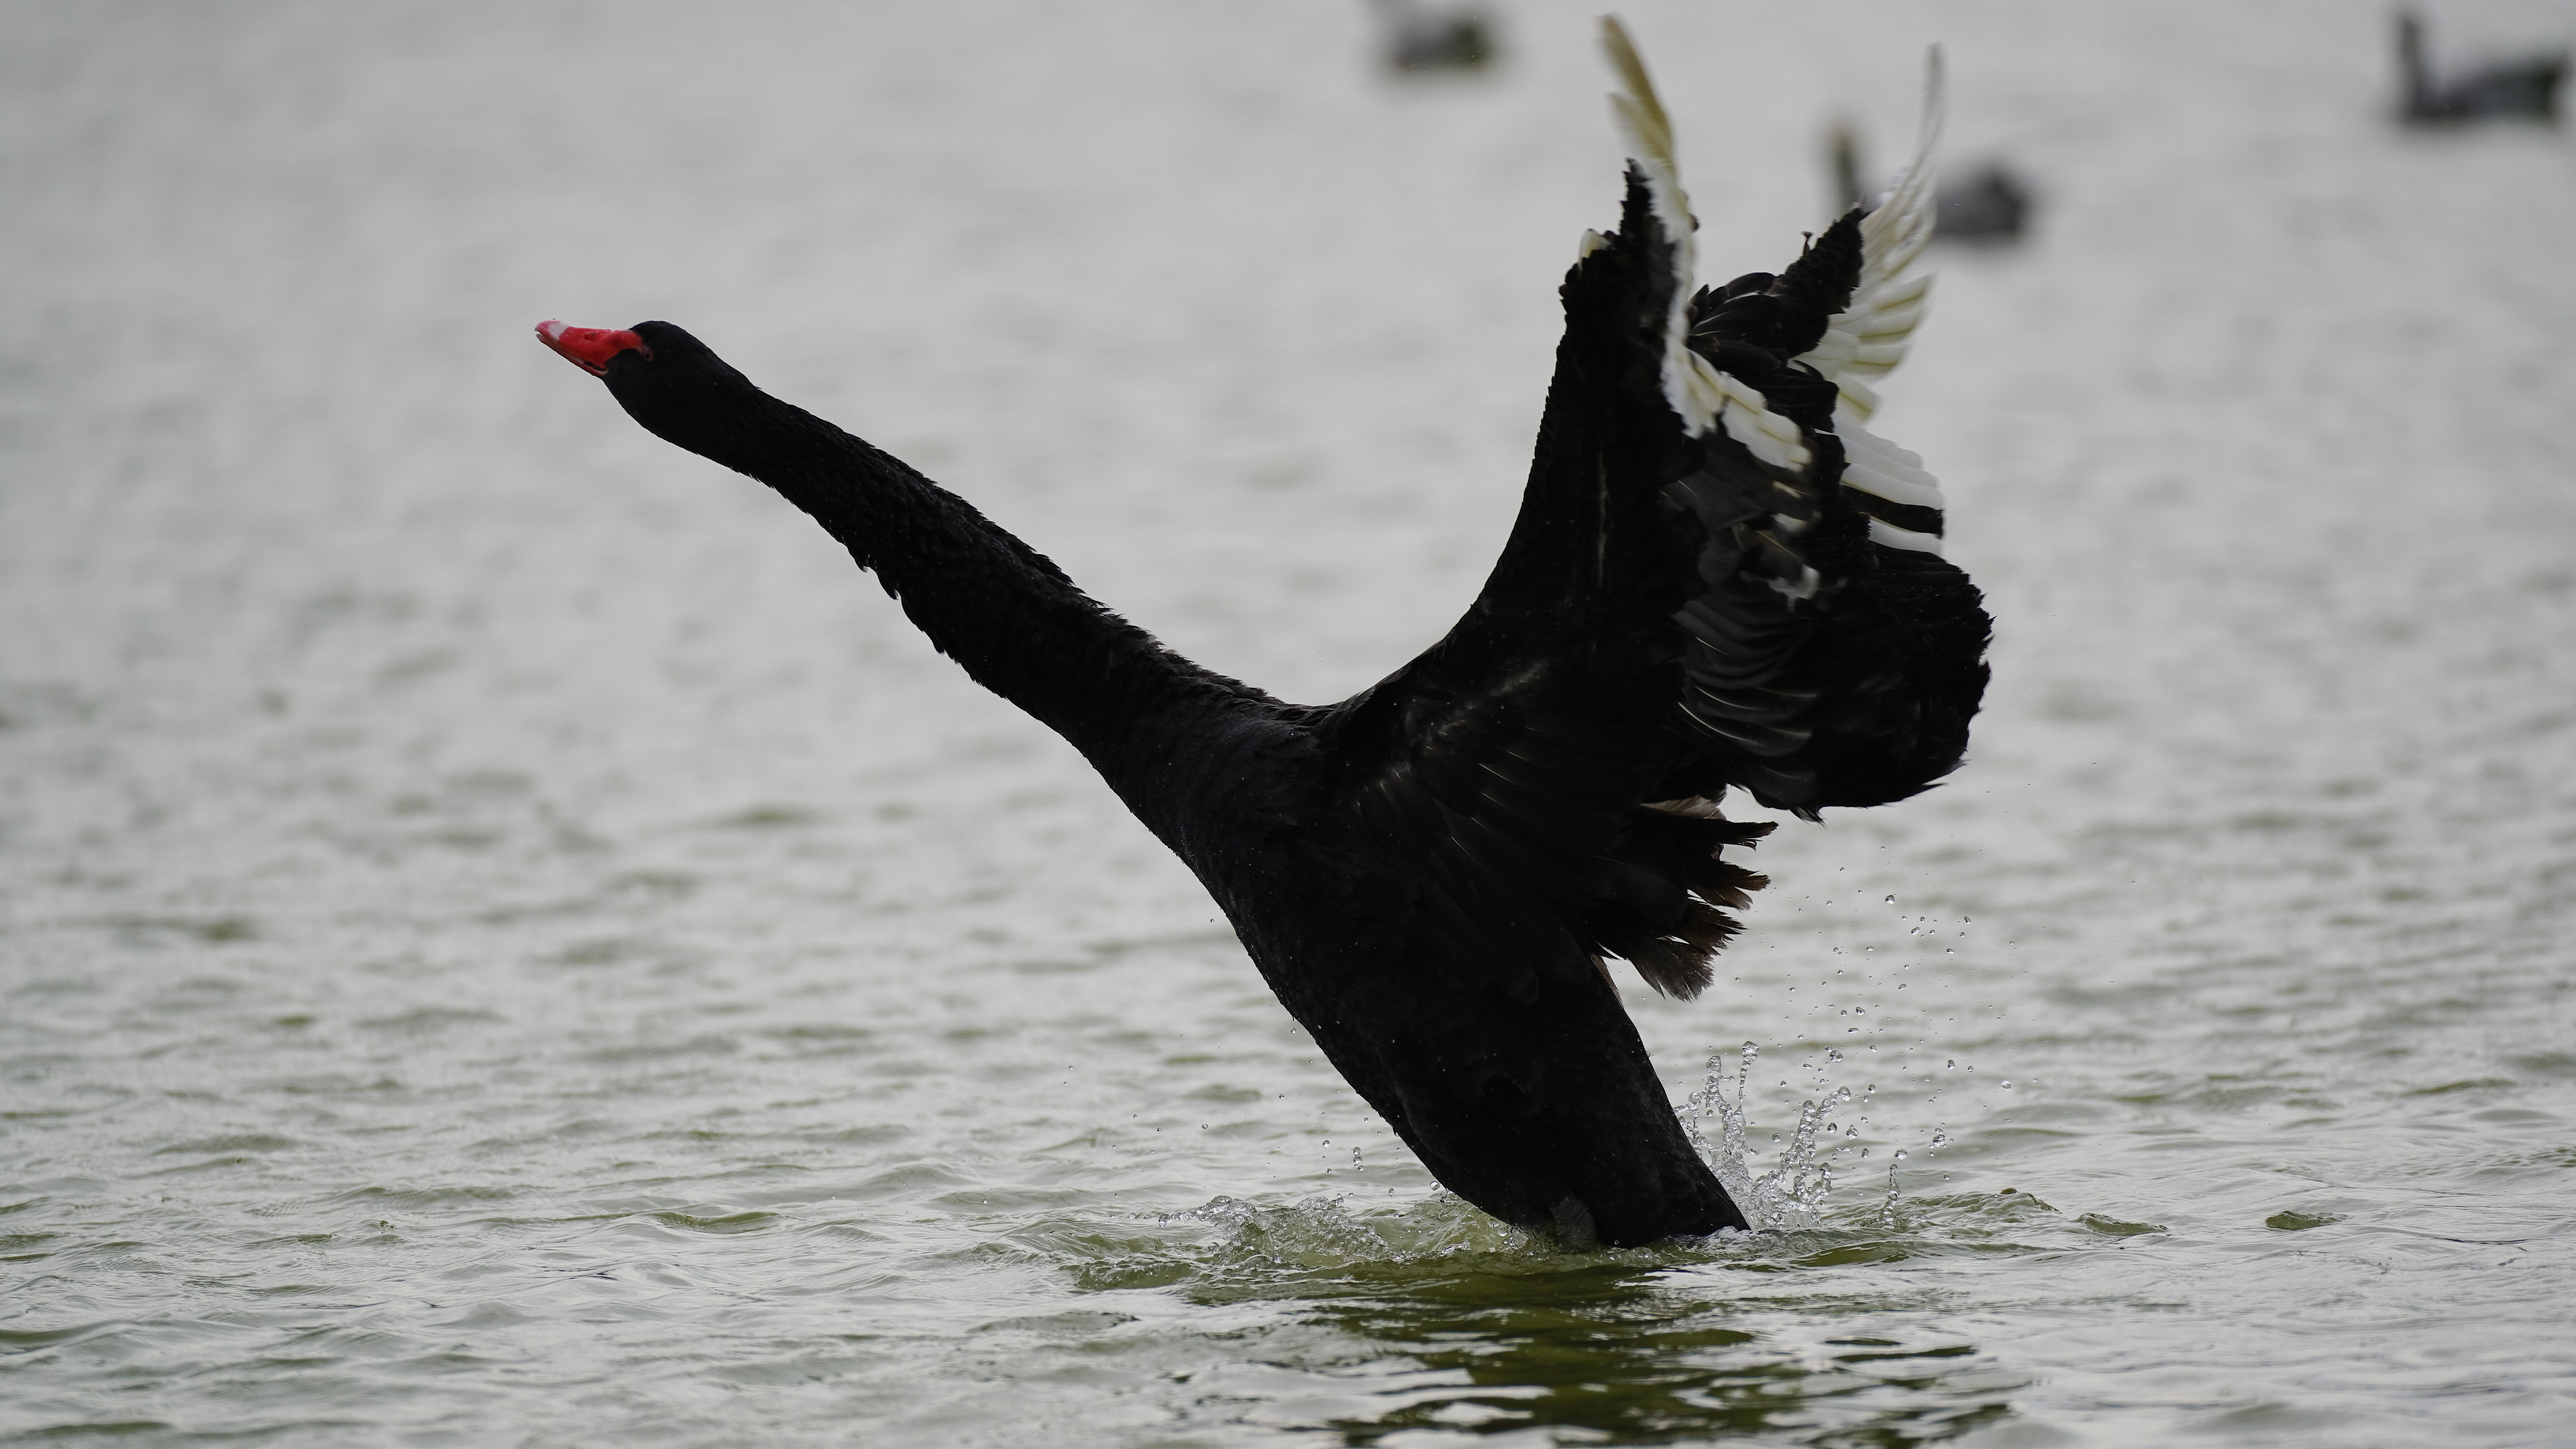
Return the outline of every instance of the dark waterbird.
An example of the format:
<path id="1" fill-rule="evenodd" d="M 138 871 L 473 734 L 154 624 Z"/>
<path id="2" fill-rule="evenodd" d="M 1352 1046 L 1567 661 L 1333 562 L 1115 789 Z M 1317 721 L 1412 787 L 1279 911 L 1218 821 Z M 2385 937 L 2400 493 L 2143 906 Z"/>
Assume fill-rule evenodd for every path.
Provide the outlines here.
<path id="1" fill-rule="evenodd" d="M 2441 80 L 2431 74 L 2421 21 L 2411 12 L 2401 11 L 2397 18 L 2397 46 L 2402 88 L 2398 117 L 2409 124 L 2435 126 L 2490 120 L 2517 120 L 2554 124 L 2558 113 L 2558 94 L 2569 60 L 2564 51 L 2494 63 Z"/>
<path id="2" fill-rule="evenodd" d="M 1496 57 L 1499 49 L 1497 22 L 1485 9 L 1475 6 L 1440 7 L 1424 4 L 1421 0 L 1372 0 L 1382 37 L 1382 52 L 1389 68 L 1407 73 L 1474 71 L 1486 68 Z"/>
<path id="3" fill-rule="evenodd" d="M 2029 187 L 2001 162 L 1989 162 L 1962 179 L 1940 186 L 1936 193 L 1934 231 L 1940 239 L 1984 245 L 2019 241 L 2025 231 L 2033 205 Z M 1829 159 L 1839 209 L 1867 208 L 1872 202 L 1860 179 L 1862 168 L 1858 138 L 1850 124 L 1837 124 L 1829 135 Z"/>
<path id="4" fill-rule="evenodd" d="M 1670 127 L 1624 34 L 1612 21 L 1604 36 L 1626 86 L 1613 100 L 1632 147 L 1619 230 L 1588 235 L 1561 289 L 1566 325 L 1518 519 L 1483 591 L 1448 635 L 1391 676 L 1335 706 L 1293 706 L 1186 661 L 1084 594 L 1047 559 L 890 455 L 759 389 L 690 334 L 664 321 L 614 331 L 543 324 L 545 342 L 598 376 L 635 420 L 665 440 L 765 482 L 832 532 L 945 654 L 1070 741 L 1213 894 L 1278 998 L 1441 1183 L 1488 1212 L 1576 1244 L 1630 1245 L 1748 1225 L 1683 1131 L 1604 965 L 1622 957 L 1663 993 L 1696 996 L 1760 877 L 1730 858 L 1771 828 L 1720 814 L 1728 789 L 1802 816 L 1912 796 L 1959 763 L 1984 683 L 1988 621 L 1973 585 L 1941 556 L 1941 493 L 1913 456 L 1867 433 L 1871 378 L 1894 366 L 1920 312 L 1927 279 L 1900 277 L 1930 230 L 1930 146 L 1877 213 L 1838 220 L 1787 269 L 1693 292 L 1693 220 L 1674 167 Z"/>

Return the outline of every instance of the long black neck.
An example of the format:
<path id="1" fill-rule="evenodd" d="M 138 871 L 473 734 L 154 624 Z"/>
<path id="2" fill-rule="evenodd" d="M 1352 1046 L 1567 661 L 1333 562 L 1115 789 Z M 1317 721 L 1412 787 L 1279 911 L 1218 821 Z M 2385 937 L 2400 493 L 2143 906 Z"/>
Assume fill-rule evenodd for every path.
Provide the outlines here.
<path id="1" fill-rule="evenodd" d="M 2433 91 L 2420 22 L 2411 12 L 2401 12 L 2398 18 L 2398 45 L 2399 61 L 2408 111 L 2418 114 L 2428 113 L 2432 105 Z"/>
<path id="2" fill-rule="evenodd" d="M 897 459 L 804 410 L 770 397 L 726 367 L 723 378 L 694 377 L 685 389 L 610 374 L 611 388 L 639 422 L 668 441 L 762 481 L 816 519 L 880 580 L 931 642 L 981 683 L 1059 733 L 1083 753 L 1148 826 L 1179 847 L 1184 800 L 1203 791 L 1211 745 L 1266 717 L 1266 697 L 1193 664 L 1082 593 L 1054 563 Z"/>

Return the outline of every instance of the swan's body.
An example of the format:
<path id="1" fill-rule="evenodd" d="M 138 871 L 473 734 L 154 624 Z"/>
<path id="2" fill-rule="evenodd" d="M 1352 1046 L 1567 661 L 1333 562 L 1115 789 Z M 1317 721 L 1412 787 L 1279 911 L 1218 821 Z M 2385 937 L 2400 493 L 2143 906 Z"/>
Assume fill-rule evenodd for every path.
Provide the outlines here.
<path id="1" fill-rule="evenodd" d="M 1923 284 L 1898 279 L 1929 230 L 1929 166 L 1919 165 L 1867 222 L 1847 215 L 1782 277 L 1752 276 L 1692 297 L 1690 222 L 1660 106 L 1614 23 L 1634 155 L 1619 233 L 1591 238 L 1563 286 L 1567 322 L 1520 517 L 1483 594 L 1446 638 L 1389 678 L 1337 706 L 1295 707 L 1183 660 L 1082 594 L 1051 563 L 897 460 L 755 387 L 684 331 L 660 322 L 617 333 L 541 327 L 548 343 L 602 376 L 629 414 L 666 440 L 765 481 L 843 541 L 944 653 L 1064 736 L 1207 886 L 1283 1004 L 1441 1182 L 1494 1215 L 1584 1243 L 1632 1244 L 1747 1225 L 1682 1131 L 1602 962 L 1617 954 L 1667 993 L 1695 995 L 1757 877 L 1718 856 L 1769 829 L 1724 821 L 1715 804 L 1729 784 L 1799 814 L 1911 795 L 1957 764 L 1985 677 L 1986 619 L 1973 586 L 1938 556 L 1939 492 L 1911 457 L 1859 430 L 1872 399 L 1863 379 L 1892 367 L 1919 310 Z"/>
<path id="2" fill-rule="evenodd" d="M 2415 125 L 2442 126 L 2474 121 L 2513 120 L 2555 123 L 2558 109 L 2558 94 L 2569 60 L 2564 52 L 2494 63 L 2444 79 L 2435 79 L 2428 61 L 2421 22 L 2409 11 L 2398 16 L 2397 46 L 2403 91 L 2399 108 L 2400 119 Z"/>

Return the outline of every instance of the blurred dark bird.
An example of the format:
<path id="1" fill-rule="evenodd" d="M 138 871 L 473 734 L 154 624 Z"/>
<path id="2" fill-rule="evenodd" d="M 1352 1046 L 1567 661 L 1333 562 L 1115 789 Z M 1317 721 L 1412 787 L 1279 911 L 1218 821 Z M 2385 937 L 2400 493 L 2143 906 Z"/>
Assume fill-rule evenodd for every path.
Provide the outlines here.
<path id="1" fill-rule="evenodd" d="M 1954 241 L 1999 242 L 2018 240 L 2023 234 L 2030 207 L 2028 188 L 2000 164 L 1989 163 L 1962 180 L 1941 187 L 1936 198 L 1936 236 Z"/>
<path id="2" fill-rule="evenodd" d="M 1935 233 L 1942 239 L 1983 244 L 2008 243 L 2021 238 L 2032 208 L 2029 189 L 2000 163 L 1989 163 L 1963 180 L 1941 185 L 1936 196 Z M 1844 209 L 1869 207 L 1871 200 L 1862 187 L 1858 139 L 1851 125 L 1837 122 L 1829 136 L 1830 159 L 1838 203 Z"/>
<path id="3" fill-rule="evenodd" d="M 1498 55 L 1497 22 L 1483 9 L 1472 6 L 1437 8 L 1411 0 L 1372 0 L 1382 31 L 1382 47 L 1387 65 L 1400 72 L 1471 71 L 1487 67 Z"/>
<path id="4" fill-rule="evenodd" d="M 2445 81 L 2433 76 L 2427 57 L 2422 24 L 2412 12 L 2400 11 L 2397 17 L 2397 51 L 2403 89 L 2399 110 L 2400 120 L 2413 125 L 2438 126 L 2485 120 L 2515 120 L 2554 124 L 2558 113 L 2558 91 L 2569 61 L 2565 51 L 2488 64 Z"/>
<path id="5" fill-rule="evenodd" d="M 1989 624 L 1976 587 L 1942 556 L 1943 494 L 1916 458 L 1863 426 L 1922 312 L 1929 278 L 1903 275 L 1929 238 L 1934 102 L 1922 152 L 1876 213 L 1842 216 L 1785 269 L 1694 290 L 1694 228 L 1664 113 L 1622 28 L 1608 21 L 1604 41 L 1625 85 L 1613 101 L 1631 150 L 1619 231 L 1587 235 L 1560 289 L 1566 323 L 1516 524 L 1482 592 L 1444 639 L 1385 679 L 1335 706 L 1294 706 L 1185 660 L 1081 592 L 1052 562 L 895 458 L 758 388 L 687 332 L 660 321 L 612 331 L 541 324 L 543 342 L 593 374 L 649 432 L 768 484 L 830 531 L 969 675 L 1063 735 L 1210 890 L 1281 1003 L 1442 1184 L 1493 1215 L 1579 1245 L 1630 1245 L 1748 1225 L 1681 1126 L 1611 981 L 1606 958 L 1625 958 L 1660 992 L 1697 996 L 1761 877 L 1730 859 L 1772 828 L 1721 814 L 1728 789 L 1804 817 L 1916 795 L 1959 764 L 1984 685 Z"/>

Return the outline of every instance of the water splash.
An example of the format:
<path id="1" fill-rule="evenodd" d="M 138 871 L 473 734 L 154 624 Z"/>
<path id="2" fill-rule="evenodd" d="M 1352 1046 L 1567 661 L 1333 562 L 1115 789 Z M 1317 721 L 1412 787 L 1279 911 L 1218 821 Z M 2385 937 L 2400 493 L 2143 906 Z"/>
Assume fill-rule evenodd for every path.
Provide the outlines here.
<path id="1" fill-rule="evenodd" d="M 1799 1120 L 1786 1139 L 1778 1165 L 1766 1173 L 1755 1173 L 1749 1121 L 1749 1079 L 1760 1052 L 1759 1044 L 1747 1040 L 1739 1052 L 1733 1097 L 1726 1091 L 1725 1052 L 1711 1053 L 1705 1080 L 1684 1104 L 1683 1122 L 1693 1144 L 1756 1229 L 1791 1229 L 1819 1227 L 1834 1184 L 1833 1156 L 1843 1151 L 1867 1151 L 1857 1145 L 1857 1124 L 1847 1130 L 1830 1120 L 1836 1110 L 1856 1100 L 1847 1085 L 1802 1102 Z M 1710 1143 L 1700 1123 L 1713 1116 L 1719 1126 L 1718 1141 Z"/>
<path id="2" fill-rule="evenodd" d="M 1741 1049 L 1736 1098 L 1731 1103 L 1725 1094 L 1723 1050 L 1709 1053 L 1704 1081 L 1686 1102 L 1681 1115 L 1685 1132 L 1695 1151 L 1708 1163 L 1730 1197 L 1740 1205 L 1752 1200 L 1751 1178 L 1746 1165 L 1751 1158 L 1743 1103 L 1749 1088 L 1749 1073 L 1760 1052 L 1758 1043 L 1746 1040 Z M 1720 1137 L 1716 1144 L 1709 1143 L 1700 1123 L 1712 1115 L 1719 1121 Z"/>
<path id="3" fill-rule="evenodd" d="M 1547 1262 L 1557 1251 L 1547 1236 L 1502 1223 L 1443 1191 L 1398 1209 L 1354 1207 L 1346 1196 L 1320 1193 L 1286 1204 L 1260 1204 L 1222 1195 L 1195 1209 L 1155 1215 L 1154 1222 L 1165 1229 L 1201 1226 L 1215 1230 L 1213 1237 L 1193 1245 L 1181 1240 L 1147 1257 L 1146 1269 L 1181 1266 L 1193 1273 L 1221 1273 L 1238 1270 L 1331 1270 L 1473 1258 L 1499 1264 Z"/>

